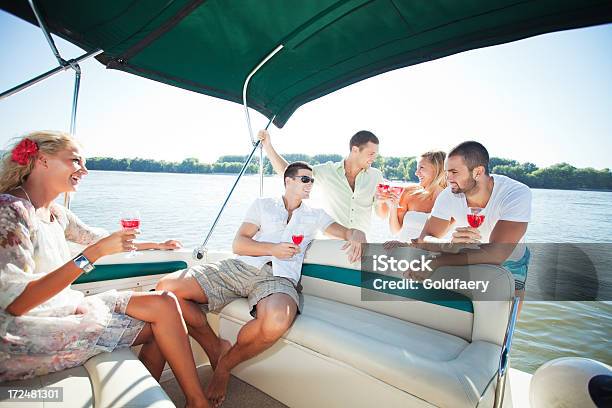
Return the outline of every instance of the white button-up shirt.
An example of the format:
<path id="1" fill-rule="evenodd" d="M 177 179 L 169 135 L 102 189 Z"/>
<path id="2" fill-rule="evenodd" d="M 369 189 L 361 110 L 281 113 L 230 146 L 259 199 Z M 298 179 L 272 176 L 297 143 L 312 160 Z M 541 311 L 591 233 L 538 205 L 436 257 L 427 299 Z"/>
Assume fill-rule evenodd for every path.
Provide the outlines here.
<path id="1" fill-rule="evenodd" d="M 238 256 L 237 259 L 257 268 L 263 267 L 266 263 L 271 261 L 274 276 L 288 277 L 296 285 L 300 278 L 304 253 L 308 245 L 315 237 L 318 231 L 325 231 L 334 221 L 323 209 L 309 207 L 303 202 L 293 212 L 290 220 L 287 224 L 288 214 L 282 197 L 277 198 L 259 198 L 255 200 L 248 210 L 243 221 L 256 225 L 260 228 L 253 238 L 256 241 L 261 242 L 278 243 L 282 242 L 293 243 L 291 235 L 305 235 L 300 245 L 301 252 L 290 259 L 282 260 L 272 256 Z"/>
<path id="2" fill-rule="evenodd" d="M 336 221 L 347 228 L 359 229 L 367 234 L 370 230 L 371 218 L 377 184 L 383 181 L 382 171 L 372 167 L 361 171 L 356 175 L 354 192 L 351 188 L 346 177 L 343 160 L 339 162 L 329 162 L 313 166 L 313 175 L 316 180 L 314 188 L 323 190 L 323 206 Z"/>

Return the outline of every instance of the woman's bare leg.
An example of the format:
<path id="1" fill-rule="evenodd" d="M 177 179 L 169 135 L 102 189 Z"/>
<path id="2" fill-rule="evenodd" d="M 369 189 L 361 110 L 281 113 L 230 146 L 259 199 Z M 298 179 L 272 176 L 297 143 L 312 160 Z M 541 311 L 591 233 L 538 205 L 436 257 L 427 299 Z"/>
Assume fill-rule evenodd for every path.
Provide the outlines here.
<path id="1" fill-rule="evenodd" d="M 166 360 L 160 350 L 155 340 L 151 326 L 148 322 L 136 338 L 133 343 L 134 346 L 138 345 L 142 345 L 138 358 L 148 370 L 155 380 L 159 382 L 166 362 Z"/>
<path id="2" fill-rule="evenodd" d="M 188 407 L 209 407 L 208 403 L 199 381 L 187 333 L 187 329 L 183 320 L 177 298 L 170 292 L 137 292 L 132 295 L 126 309 L 126 314 L 149 323 L 156 343 L 162 354 L 168 362 L 174 373 L 176 378 L 186 397 Z"/>

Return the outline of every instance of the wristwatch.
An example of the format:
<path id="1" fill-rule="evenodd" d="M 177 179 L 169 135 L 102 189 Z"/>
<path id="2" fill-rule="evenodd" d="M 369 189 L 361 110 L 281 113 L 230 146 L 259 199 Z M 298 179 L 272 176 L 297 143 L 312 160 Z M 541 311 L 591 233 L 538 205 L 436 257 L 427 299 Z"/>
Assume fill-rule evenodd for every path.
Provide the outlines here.
<path id="1" fill-rule="evenodd" d="M 73 261 L 78 268 L 82 270 L 85 274 L 87 274 L 92 271 L 95 267 L 84 254 L 81 253 L 73 259 Z"/>

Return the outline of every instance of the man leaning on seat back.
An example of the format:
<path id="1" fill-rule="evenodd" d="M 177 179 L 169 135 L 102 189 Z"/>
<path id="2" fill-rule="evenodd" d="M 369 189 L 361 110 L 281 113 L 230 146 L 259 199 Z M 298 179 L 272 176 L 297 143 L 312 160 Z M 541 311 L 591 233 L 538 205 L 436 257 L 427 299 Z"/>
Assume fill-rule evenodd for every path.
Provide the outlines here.
<path id="1" fill-rule="evenodd" d="M 452 243 L 482 244 L 479 251 L 469 251 L 469 253 L 445 254 L 434 259 L 430 265 L 433 270 L 442 266 L 455 266 L 471 264 L 498 264 L 509 270 L 514 276 L 517 295 L 523 295 L 530 253 L 523 240 L 530 220 L 532 195 L 529 187 L 506 176 L 489 174 L 489 154 L 483 145 L 474 141 L 466 141 L 453 148 L 448 154 L 445 165 L 448 187 L 440 193 L 420 236 L 415 242 L 426 243 L 429 237 L 442 238 L 453 227 Z M 477 229 L 468 225 L 467 215 L 472 207 L 481 208 L 484 221 Z M 421 279 L 427 278 L 421 273 L 411 273 L 410 277 Z"/>

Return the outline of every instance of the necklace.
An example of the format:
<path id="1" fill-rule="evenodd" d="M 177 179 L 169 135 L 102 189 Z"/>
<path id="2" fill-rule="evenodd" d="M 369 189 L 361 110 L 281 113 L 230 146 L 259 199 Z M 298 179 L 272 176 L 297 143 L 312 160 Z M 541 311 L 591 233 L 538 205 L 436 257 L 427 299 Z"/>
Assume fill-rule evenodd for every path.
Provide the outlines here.
<path id="1" fill-rule="evenodd" d="M 18 188 L 22 190 L 26 196 L 26 197 L 31 204 L 35 209 L 36 212 L 36 208 L 32 202 L 30 197 L 28 193 L 23 186 L 20 185 L 15 188 Z M 49 218 L 50 222 L 53 222 L 55 218 L 55 217 L 51 211 L 49 211 Z"/>
<path id="2" fill-rule="evenodd" d="M 19 186 L 15 187 L 21 189 L 24 193 L 29 202 L 33 205 L 33 204 L 28 193 L 27 192 L 20 184 Z"/>

